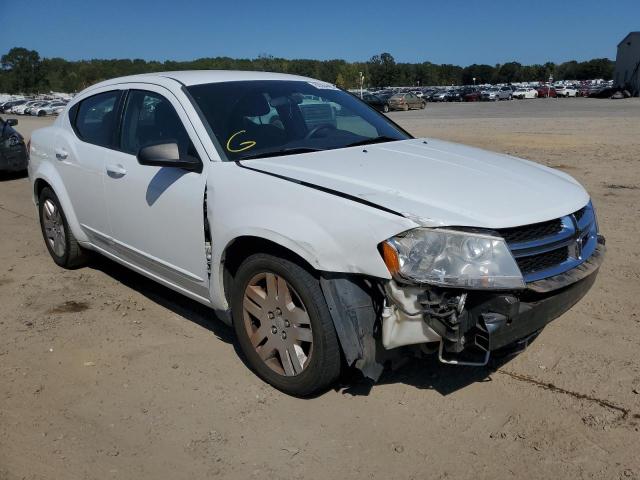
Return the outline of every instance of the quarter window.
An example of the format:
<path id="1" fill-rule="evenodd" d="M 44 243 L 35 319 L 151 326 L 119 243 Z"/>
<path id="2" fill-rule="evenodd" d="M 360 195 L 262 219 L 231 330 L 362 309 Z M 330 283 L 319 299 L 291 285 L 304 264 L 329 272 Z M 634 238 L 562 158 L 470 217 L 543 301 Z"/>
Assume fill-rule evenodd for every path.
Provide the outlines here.
<path id="1" fill-rule="evenodd" d="M 74 123 L 76 132 L 81 139 L 89 143 L 106 147 L 112 147 L 114 142 L 114 135 L 116 124 L 116 112 L 117 102 L 120 95 L 120 91 L 112 91 L 99 94 L 90 97 L 82 101 L 79 105 Z"/>
<path id="2" fill-rule="evenodd" d="M 123 151 L 135 155 L 145 146 L 167 143 L 177 143 L 180 155 L 189 155 L 198 157 L 182 122 L 174 108 L 166 98 L 153 92 L 137 90 L 131 90 L 127 98 L 121 136 L 121 147 Z"/>

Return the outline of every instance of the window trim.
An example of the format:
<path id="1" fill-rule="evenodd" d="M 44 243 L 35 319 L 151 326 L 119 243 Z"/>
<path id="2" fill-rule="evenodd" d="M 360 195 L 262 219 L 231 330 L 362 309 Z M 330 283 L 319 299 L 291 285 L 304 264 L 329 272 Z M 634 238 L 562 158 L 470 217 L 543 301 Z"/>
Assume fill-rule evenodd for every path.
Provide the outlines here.
<path id="1" fill-rule="evenodd" d="M 142 88 L 127 88 L 122 91 L 119 107 L 117 113 L 117 123 L 116 136 L 117 140 L 116 145 L 113 149 L 119 152 L 136 158 L 137 162 L 137 154 L 133 154 L 129 151 L 125 151 L 122 147 L 122 129 L 126 113 L 127 102 L 132 91 L 148 93 L 159 96 L 166 100 L 172 107 L 176 113 L 187 135 L 197 154 L 196 158 L 200 164 L 200 170 L 194 170 L 195 173 L 201 173 L 204 167 L 204 163 L 199 152 L 198 152 L 191 134 L 190 134 L 175 107 L 166 95 L 155 91 Z M 154 84 L 149 85 L 160 86 Z"/>
<path id="2" fill-rule="evenodd" d="M 118 150 L 119 142 L 115 142 L 116 139 L 114 138 L 116 132 L 119 128 L 120 121 L 119 114 L 122 104 L 123 90 L 116 89 L 99 92 L 86 97 L 76 103 L 70 108 L 68 113 L 71 126 L 77 138 L 84 143 L 112 150 Z M 114 105 L 115 119 L 116 124 L 112 136 L 110 145 L 102 145 L 89 141 L 83 137 L 77 127 L 77 122 L 80 106 L 86 101 L 92 98 L 109 93 L 117 93 L 117 97 Z"/>

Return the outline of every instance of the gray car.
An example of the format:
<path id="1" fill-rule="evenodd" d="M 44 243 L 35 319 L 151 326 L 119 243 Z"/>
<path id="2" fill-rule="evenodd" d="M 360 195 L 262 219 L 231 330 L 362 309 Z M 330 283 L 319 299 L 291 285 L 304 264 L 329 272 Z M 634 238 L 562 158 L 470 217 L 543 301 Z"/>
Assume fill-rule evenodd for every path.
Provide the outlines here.
<path id="1" fill-rule="evenodd" d="M 490 101 L 507 100 L 511 100 L 512 98 L 513 90 L 508 86 L 503 86 L 501 87 L 491 87 L 487 89 L 482 91 L 482 100 Z"/>
<path id="2" fill-rule="evenodd" d="M 418 97 L 412 93 L 398 93 L 389 98 L 388 102 L 390 110 L 404 110 L 406 111 L 410 109 L 424 109 L 426 105 L 426 101 Z"/>

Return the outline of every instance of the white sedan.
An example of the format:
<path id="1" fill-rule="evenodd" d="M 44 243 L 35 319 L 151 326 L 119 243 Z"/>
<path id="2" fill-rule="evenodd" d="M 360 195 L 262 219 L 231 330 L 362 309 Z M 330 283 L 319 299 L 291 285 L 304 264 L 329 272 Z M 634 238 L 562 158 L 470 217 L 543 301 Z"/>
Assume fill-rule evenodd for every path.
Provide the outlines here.
<path id="1" fill-rule="evenodd" d="M 538 97 L 538 92 L 536 89 L 529 87 L 522 87 L 515 90 L 512 95 L 513 98 L 522 99 L 532 99 Z"/>
<path id="2" fill-rule="evenodd" d="M 34 116 L 42 116 L 58 114 L 64 110 L 66 103 L 57 101 L 52 101 L 31 109 L 30 114 Z"/>
<path id="3" fill-rule="evenodd" d="M 558 97 L 577 97 L 578 91 L 575 87 L 571 86 L 566 86 L 560 85 L 562 86 L 555 86 L 556 93 Z"/>
<path id="4" fill-rule="evenodd" d="M 357 368 L 375 380 L 389 357 L 438 351 L 440 362 L 485 366 L 492 352 L 523 348 L 548 323 L 574 305 L 592 286 L 604 254 L 604 240 L 598 233 L 595 213 L 586 190 L 568 174 L 525 160 L 434 139 L 417 139 L 354 96 L 328 83 L 304 77 L 260 72 L 184 71 L 131 76 L 99 83 L 78 94 L 52 125 L 32 133 L 29 174 L 44 241 L 55 264 L 74 269 L 87 262 L 87 250 L 97 252 L 212 309 L 219 318 L 233 326 L 248 365 L 266 381 L 290 395 L 308 395 L 333 385 L 345 365 Z"/>

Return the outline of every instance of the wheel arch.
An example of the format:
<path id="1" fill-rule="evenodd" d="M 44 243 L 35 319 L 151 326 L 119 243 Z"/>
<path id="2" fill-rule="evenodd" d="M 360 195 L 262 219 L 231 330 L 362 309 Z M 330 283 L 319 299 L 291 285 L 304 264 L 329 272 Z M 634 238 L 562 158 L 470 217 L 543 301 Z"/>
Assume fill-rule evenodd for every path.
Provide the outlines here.
<path id="1" fill-rule="evenodd" d="M 46 163 L 42 162 L 39 169 L 35 174 L 33 182 L 33 192 L 34 203 L 39 207 L 39 196 L 43 189 L 47 187 L 51 188 L 58 198 L 64 212 L 68 224 L 75 238 L 80 242 L 88 242 L 88 239 L 81 228 L 71 202 L 70 198 L 58 173 L 52 167 L 48 167 Z"/>
<path id="2" fill-rule="evenodd" d="M 271 239 L 253 234 L 244 234 L 236 237 L 230 240 L 226 245 L 222 253 L 220 264 L 220 270 L 218 273 L 220 280 L 220 285 L 224 299 L 228 302 L 234 276 L 243 260 L 254 254 L 261 253 L 271 254 L 292 261 L 316 276 L 319 276 L 319 270 L 311 263 L 317 263 L 312 259 L 310 259 L 308 254 L 301 249 L 291 245 L 283 245 L 290 242 Z"/>

